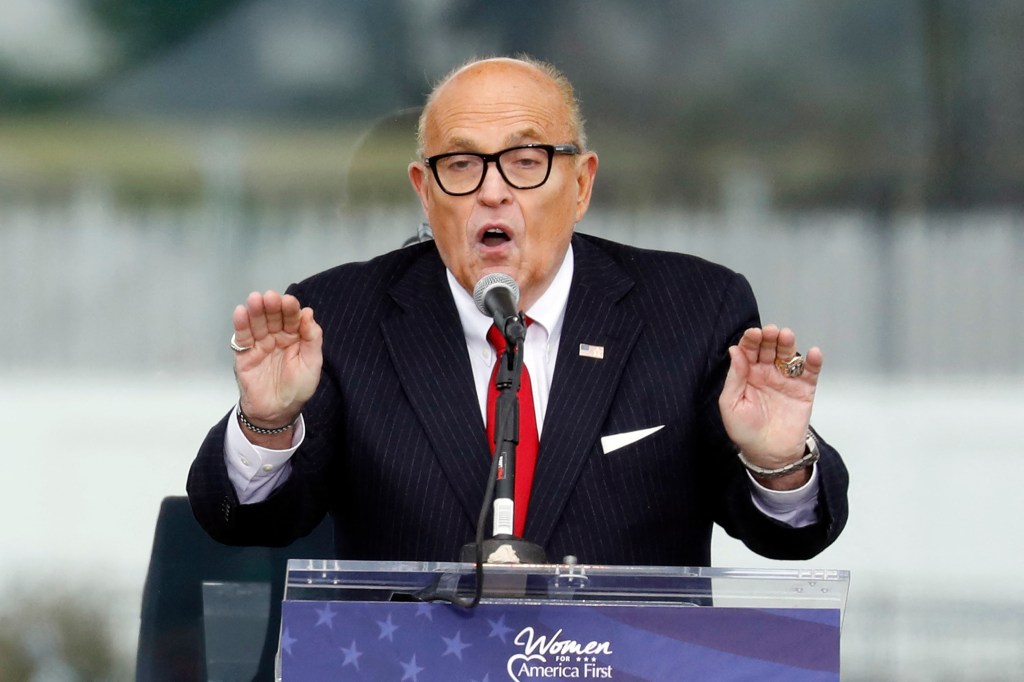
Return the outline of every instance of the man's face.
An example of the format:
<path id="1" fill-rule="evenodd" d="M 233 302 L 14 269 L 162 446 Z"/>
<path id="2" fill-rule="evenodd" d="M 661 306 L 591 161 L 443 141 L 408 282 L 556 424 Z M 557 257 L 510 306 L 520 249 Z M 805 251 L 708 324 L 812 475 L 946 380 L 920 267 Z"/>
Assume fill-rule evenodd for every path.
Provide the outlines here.
<path id="1" fill-rule="evenodd" d="M 464 289 L 471 292 L 481 276 L 498 271 L 513 276 L 521 290 L 520 309 L 528 309 L 548 287 L 564 258 L 575 223 L 586 213 L 598 158 L 591 152 L 578 156 L 554 155 L 548 180 L 541 187 L 525 190 L 514 189 L 506 183 L 492 163 L 488 164 L 482 187 L 467 196 L 451 196 L 443 192 L 430 172 L 420 161 L 411 164 L 408 171 L 425 211 L 443 261 Z M 546 75 L 521 62 L 505 59 L 484 61 L 467 67 L 441 86 L 427 116 L 423 146 L 426 156 L 458 151 L 492 153 L 523 143 L 564 144 L 573 142 L 569 112 L 556 85 Z"/>

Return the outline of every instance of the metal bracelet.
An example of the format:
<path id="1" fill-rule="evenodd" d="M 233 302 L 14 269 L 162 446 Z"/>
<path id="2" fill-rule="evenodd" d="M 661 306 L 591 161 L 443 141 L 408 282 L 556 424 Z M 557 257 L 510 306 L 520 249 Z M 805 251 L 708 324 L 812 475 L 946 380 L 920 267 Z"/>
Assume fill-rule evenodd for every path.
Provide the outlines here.
<path id="1" fill-rule="evenodd" d="M 820 459 L 820 453 L 817 442 L 812 432 L 808 430 L 805 445 L 805 454 L 799 459 L 780 468 L 772 469 L 763 468 L 748 461 L 741 451 L 737 451 L 737 456 L 744 467 L 754 475 L 765 478 L 778 478 L 799 470 L 810 467 Z"/>
<path id="2" fill-rule="evenodd" d="M 274 435 L 282 433 L 292 428 L 299 417 L 297 417 L 291 422 L 281 427 L 269 428 L 260 427 L 253 424 L 239 407 L 236 413 L 239 420 L 246 428 L 256 433 L 263 435 Z"/>

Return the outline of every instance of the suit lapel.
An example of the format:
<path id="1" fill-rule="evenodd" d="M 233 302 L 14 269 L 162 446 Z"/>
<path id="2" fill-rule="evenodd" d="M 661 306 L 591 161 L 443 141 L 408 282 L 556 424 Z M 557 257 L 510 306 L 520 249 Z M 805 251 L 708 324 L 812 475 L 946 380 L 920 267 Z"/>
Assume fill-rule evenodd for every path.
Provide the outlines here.
<path id="1" fill-rule="evenodd" d="M 525 534 L 529 540 L 544 545 L 549 538 L 599 437 L 624 367 L 643 326 L 642 319 L 627 305 L 619 302 L 633 284 L 633 279 L 605 253 L 588 241 L 576 237 L 573 241 L 575 264 L 573 283 L 567 305 L 551 392 L 545 417 Z M 580 356 L 580 344 L 604 346 L 604 359 Z"/>
<path id="2" fill-rule="evenodd" d="M 474 526 L 483 500 L 483 489 L 489 470 L 488 450 L 460 321 L 447 282 L 443 265 L 435 251 L 429 257 L 419 259 L 389 292 L 404 312 L 382 321 L 382 332 L 403 388 L 429 440 L 441 467 Z"/>
<path id="3" fill-rule="evenodd" d="M 558 357 L 537 464 L 525 534 L 529 540 L 542 545 L 548 540 L 598 439 L 624 367 L 643 326 L 642 318 L 620 300 L 633 285 L 633 279 L 605 253 L 587 240 L 574 238 L 575 271 L 562 331 Z M 443 470 L 472 524 L 476 523 L 489 470 L 488 449 L 460 323 L 439 256 L 433 252 L 417 261 L 389 292 L 403 312 L 382 321 L 382 332 L 398 376 Z M 579 344 L 604 346 L 604 358 L 599 360 L 579 355 Z"/>

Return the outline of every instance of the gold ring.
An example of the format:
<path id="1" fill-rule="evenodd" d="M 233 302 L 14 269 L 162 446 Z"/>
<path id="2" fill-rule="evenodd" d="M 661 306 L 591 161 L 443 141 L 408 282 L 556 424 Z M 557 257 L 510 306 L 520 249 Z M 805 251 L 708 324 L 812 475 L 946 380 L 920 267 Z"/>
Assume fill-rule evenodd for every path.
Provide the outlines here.
<path id="1" fill-rule="evenodd" d="M 230 342 L 230 348 L 237 353 L 244 352 L 250 350 L 255 346 L 241 346 L 237 343 L 235 334 L 233 332 Z"/>
<path id="2" fill-rule="evenodd" d="M 788 361 L 784 361 L 780 359 L 776 359 L 774 363 L 778 370 L 788 377 L 793 378 L 799 377 L 804 371 L 805 360 L 799 352 L 794 357 Z"/>

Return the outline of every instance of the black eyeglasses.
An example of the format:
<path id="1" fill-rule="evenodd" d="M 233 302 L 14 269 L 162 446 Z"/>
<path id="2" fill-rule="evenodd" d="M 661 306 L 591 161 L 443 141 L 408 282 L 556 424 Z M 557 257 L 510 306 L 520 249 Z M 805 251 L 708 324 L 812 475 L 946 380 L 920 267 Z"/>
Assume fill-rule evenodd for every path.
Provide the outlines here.
<path id="1" fill-rule="evenodd" d="M 492 154 L 465 152 L 454 152 L 436 155 L 425 159 L 425 163 L 431 170 L 441 189 L 451 196 L 463 196 L 477 191 L 483 183 L 488 163 L 494 162 L 502 178 L 512 187 L 518 189 L 531 189 L 544 185 L 550 174 L 551 162 L 555 154 L 575 155 L 580 153 L 579 147 L 571 144 L 554 145 L 540 144 L 529 144 L 512 147 Z"/>

